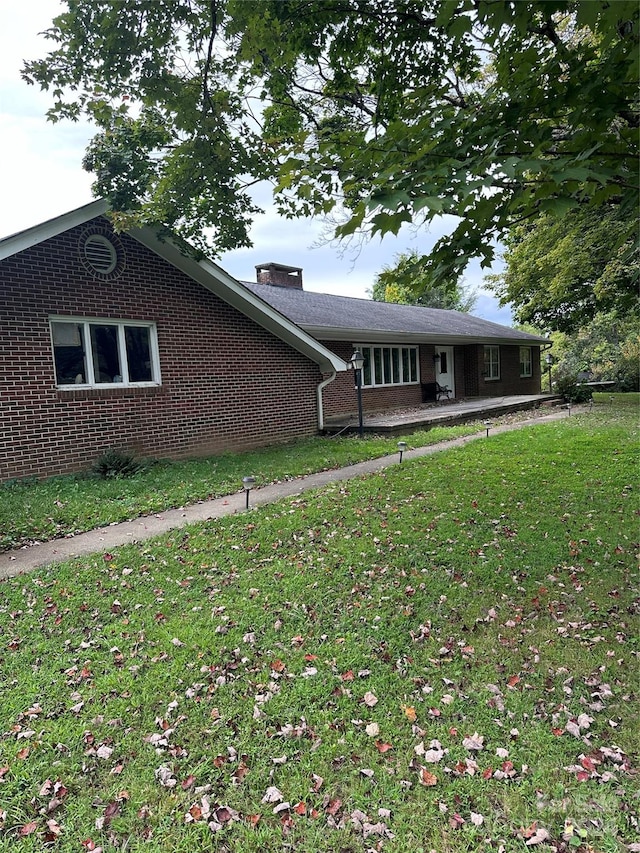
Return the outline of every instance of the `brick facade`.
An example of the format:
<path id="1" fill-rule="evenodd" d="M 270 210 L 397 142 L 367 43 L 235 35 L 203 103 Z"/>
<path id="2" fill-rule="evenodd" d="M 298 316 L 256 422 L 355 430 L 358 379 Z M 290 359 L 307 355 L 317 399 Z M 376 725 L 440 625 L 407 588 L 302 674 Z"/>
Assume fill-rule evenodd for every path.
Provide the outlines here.
<path id="1" fill-rule="evenodd" d="M 484 365 L 484 348 L 480 343 L 454 347 L 454 370 L 456 398 L 461 399 L 515 395 L 539 395 L 541 379 L 540 370 L 539 346 L 532 346 L 532 378 L 520 377 L 519 345 L 500 345 L 500 380 L 486 380 L 483 375 Z M 371 413 L 420 405 L 424 400 L 422 385 L 436 382 L 434 359 L 435 348 L 433 344 L 419 345 L 419 360 L 420 380 L 419 384 L 362 389 L 363 411 Z M 326 387 L 323 397 L 325 415 L 355 414 L 357 410 L 357 394 L 355 388 L 354 373 L 350 372 L 337 375 L 336 381 Z M 331 341 L 321 341 L 324 345 L 346 361 L 350 361 L 354 344 Z"/>
<path id="2" fill-rule="evenodd" d="M 108 448 L 130 451 L 144 457 L 184 458 L 268 445 L 317 433 L 317 385 L 324 378 L 316 364 L 126 234 L 114 239 L 122 251 L 115 273 L 95 274 L 82 256 L 82 238 L 89 228 L 111 229 L 106 219 L 98 217 L 0 261 L 0 480 L 84 471 Z M 52 316 L 155 323 L 159 351 L 160 383 L 151 387 L 57 387 L 50 326 Z M 483 345 L 454 346 L 455 385 L 457 398 L 540 393 L 539 346 L 532 346 L 532 378 L 520 378 L 519 346 L 500 346 L 500 380 L 490 381 L 484 377 Z M 418 406 L 425 400 L 425 387 L 436 382 L 433 343 L 418 346 L 419 382 L 412 385 L 363 388 L 362 396 L 365 413 Z M 357 412 L 357 398 L 353 372 L 340 372 L 323 391 L 324 417 Z M 354 342 L 320 341 L 347 363 L 351 358 Z M 283 268 L 288 286 L 302 287 L 302 272 L 297 268 Z M 263 265 L 262 272 L 272 274 L 271 265 Z"/>
<path id="3" fill-rule="evenodd" d="M 124 268 L 114 280 L 99 280 L 81 264 L 79 250 L 82 225 L 0 262 L 0 480 L 85 470 L 106 449 L 114 447 L 149 457 L 180 458 L 271 444 L 317 433 L 316 388 L 322 378 L 317 365 L 126 235 L 119 235 L 127 259 Z M 156 387 L 60 388 L 56 386 L 49 322 L 51 315 L 155 322 L 157 329 L 162 384 Z"/>

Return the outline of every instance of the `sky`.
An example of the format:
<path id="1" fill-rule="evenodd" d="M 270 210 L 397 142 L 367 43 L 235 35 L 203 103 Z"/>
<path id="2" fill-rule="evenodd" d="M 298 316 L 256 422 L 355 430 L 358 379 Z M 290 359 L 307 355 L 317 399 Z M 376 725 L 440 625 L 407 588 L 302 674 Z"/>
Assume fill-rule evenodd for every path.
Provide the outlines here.
<path id="1" fill-rule="evenodd" d="M 20 73 L 23 61 L 43 58 L 54 45 L 39 34 L 50 26 L 53 18 L 65 8 L 57 0 L 0 0 L 0 237 L 4 237 L 52 218 L 92 201 L 91 175 L 82 169 L 81 162 L 85 148 L 93 133 L 89 123 L 60 122 L 54 125 L 46 120 L 46 111 L 53 104 L 50 95 L 22 81 Z M 386 266 L 393 266 L 399 253 L 414 250 L 427 254 L 449 225 L 445 220 L 429 230 L 405 228 L 397 236 L 376 237 L 355 249 L 338 245 L 323 238 L 327 228 L 321 220 L 284 220 L 272 208 L 256 218 L 251 233 L 253 247 L 225 253 L 214 260 L 235 278 L 255 281 L 255 265 L 271 262 L 302 268 L 305 290 L 366 298 L 376 275 Z M 495 297 L 483 288 L 483 276 L 491 270 L 480 270 L 479 263 L 471 263 L 465 274 L 464 283 L 479 292 L 474 315 L 509 326 L 513 321 L 509 309 L 499 306 Z M 499 271 L 499 261 L 492 271 Z"/>

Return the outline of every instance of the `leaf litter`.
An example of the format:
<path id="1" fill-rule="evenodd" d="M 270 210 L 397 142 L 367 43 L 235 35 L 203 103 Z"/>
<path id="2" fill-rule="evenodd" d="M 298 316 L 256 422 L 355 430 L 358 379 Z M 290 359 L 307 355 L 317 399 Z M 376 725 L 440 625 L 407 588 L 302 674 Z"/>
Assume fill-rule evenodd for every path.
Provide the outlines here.
<path id="1" fill-rule="evenodd" d="M 336 495 L 268 510 L 250 530 L 240 519 L 220 525 L 216 543 L 207 524 L 138 549 L 122 549 L 87 562 L 86 568 L 46 572 L 3 585 L 4 659 L 8 664 L 0 746 L 0 838 L 67 849 L 98 850 L 122 845 L 128 831 L 161 845 L 165 823 L 223 836 L 228 849 L 239 849 L 259 826 L 274 838 L 353 838 L 359 849 L 397 851 L 446 834 L 450 848 L 472 844 L 506 852 L 524 847 L 584 853 L 607 838 L 633 849 L 637 770 L 627 748 L 634 687 L 628 675 L 637 664 L 634 630 L 637 603 L 625 582 L 633 549 L 620 525 L 607 545 L 608 518 L 582 516 L 581 525 L 594 529 L 546 543 L 533 564 L 530 547 L 540 535 L 533 515 L 529 539 L 523 539 L 525 525 L 501 496 L 477 495 L 470 517 L 454 504 L 431 518 L 424 536 L 424 497 L 436 472 L 428 467 L 421 493 L 417 473 L 385 475 L 383 487 L 372 481 L 340 487 L 340 498 L 353 508 L 336 513 Z M 30 664 L 29 637 L 35 630 L 56 647 Z M 78 815 L 82 786 L 102 792 Z M 33 782 L 26 798 L 18 783 L 27 765 Z M 115 794 L 110 782 L 123 777 L 126 783 Z M 558 801 L 558 779 L 569 795 Z M 367 523 L 357 510 L 368 501 Z M 600 567 L 608 553 L 606 583 Z M 288 578 L 292 565 L 301 582 Z"/>

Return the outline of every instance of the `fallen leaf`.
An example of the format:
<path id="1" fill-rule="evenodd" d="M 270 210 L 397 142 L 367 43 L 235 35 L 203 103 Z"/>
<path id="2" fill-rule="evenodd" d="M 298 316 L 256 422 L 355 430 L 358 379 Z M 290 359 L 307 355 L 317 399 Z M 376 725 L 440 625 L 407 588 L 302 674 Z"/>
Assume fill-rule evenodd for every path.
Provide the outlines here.
<path id="1" fill-rule="evenodd" d="M 315 793 L 319 792 L 324 782 L 324 778 L 316 774 L 312 774 L 313 786 L 312 784 L 311 791 Z"/>
<path id="2" fill-rule="evenodd" d="M 261 801 L 263 803 L 272 803 L 279 802 L 283 800 L 283 795 L 276 786 L 270 786 L 266 791 Z"/>
<path id="3" fill-rule="evenodd" d="M 343 802 L 338 798 L 329 801 L 324 810 L 330 815 L 335 816 L 339 810 Z"/>
<path id="4" fill-rule="evenodd" d="M 534 834 L 529 837 L 525 842 L 526 846 L 534 846 L 544 842 L 550 838 L 550 836 L 547 830 L 541 827 L 542 828 L 537 829 Z"/>
<path id="5" fill-rule="evenodd" d="M 438 784 L 438 778 L 425 767 L 421 767 L 419 774 L 419 780 L 421 784 L 427 787 L 432 787 Z"/>
<path id="6" fill-rule="evenodd" d="M 462 742 L 463 747 L 470 751 L 481 751 L 484 747 L 484 737 L 475 732 L 472 736 L 465 737 Z"/>

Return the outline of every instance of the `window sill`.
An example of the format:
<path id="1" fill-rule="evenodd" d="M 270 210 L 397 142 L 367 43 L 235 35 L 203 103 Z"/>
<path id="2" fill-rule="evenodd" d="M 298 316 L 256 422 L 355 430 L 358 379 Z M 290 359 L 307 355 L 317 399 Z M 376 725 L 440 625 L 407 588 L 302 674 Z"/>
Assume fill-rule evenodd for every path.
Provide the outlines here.
<path id="1" fill-rule="evenodd" d="M 380 389 L 393 388 L 414 387 L 421 384 L 420 381 L 413 381 L 415 382 L 403 383 L 395 383 L 368 385 L 363 384 L 362 387 L 363 390 L 373 390 Z"/>
<path id="2" fill-rule="evenodd" d="M 108 399 L 127 397 L 131 398 L 153 396 L 162 392 L 162 386 L 158 384 L 138 385 L 110 385 L 102 387 L 78 386 L 56 386 L 56 392 L 59 400 L 67 400 Z"/>

